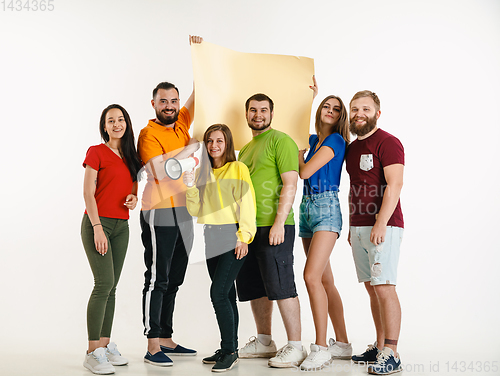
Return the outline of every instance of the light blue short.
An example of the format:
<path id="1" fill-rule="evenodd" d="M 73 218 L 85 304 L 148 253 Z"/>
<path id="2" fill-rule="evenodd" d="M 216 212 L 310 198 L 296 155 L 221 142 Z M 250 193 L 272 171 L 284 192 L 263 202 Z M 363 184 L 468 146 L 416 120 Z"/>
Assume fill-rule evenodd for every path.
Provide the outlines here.
<path id="1" fill-rule="evenodd" d="M 366 282 L 370 281 L 372 285 L 380 285 L 385 284 L 396 285 L 397 273 L 397 267 L 399 259 L 400 247 L 403 235 L 404 229 L 399 227 L 387 226 L 385 241 L 377 246 L 370 242 L 370 234 L 372 230 L 373 226 L 366 226 L 358 227 L 350 226 L 350 238 L 357 275 L 359 282 Z"/>
<path id="2" fill-rule="evenodd" d="M 337 232 L 339 237 L 340 236 L 342 225 L 342 219 L 338 195 L 338 191 L 326 191 L 322 193 L 311 195 L 304 195 L 300 204 L 299 219 L 299 237 L 308 238 L 312 238 L 314 233 L 318 231 L 322 231 Z"/>

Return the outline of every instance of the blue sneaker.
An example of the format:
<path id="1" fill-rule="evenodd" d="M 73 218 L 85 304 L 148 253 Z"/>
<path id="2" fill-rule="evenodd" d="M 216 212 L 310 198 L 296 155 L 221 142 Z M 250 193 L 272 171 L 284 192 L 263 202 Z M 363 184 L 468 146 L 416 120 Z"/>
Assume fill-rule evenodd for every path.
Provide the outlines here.
<path id="1" fill-rule="evenodd" d="M 171 356 L 195 356 L 197 355 L 197 351 L 192 349 L 188 349 L 180 345 L 177 345 L 174 349 L 164 346 L 160 345 L 160 348 L 164 354 Z"/>
<path id="2" fill-rule="evenodd" d="M 377 360 L 377 356 L 379 352 L 378 348 L 376 346 L 376 341 L 374 345 L 370 344 L 365 352 L 359 355 L 353 355 L 351 358 L 354 363 L 363 363 L 368 364 L 375 363 Z"/>
<path id="3" fill-rule="evenodd" d="M 153 365 L 165 367 L 173 365 L 173 361 L 161 351 L 158 352 L 153 355 L 148 351 L 144 358 L 144 361 Z"/>
<path id="4" fill-rule="evenodd" d="M 367 370 L 369 374 L 382 375 L 387 375 L 398 372 L 402 371 L 401 363 L 400 359 L 395 357 L 393 350 L 385 346 L 384 349 L 378 353 L 377 358 L 377 362 L 374 364 L 369 366 Z"/>

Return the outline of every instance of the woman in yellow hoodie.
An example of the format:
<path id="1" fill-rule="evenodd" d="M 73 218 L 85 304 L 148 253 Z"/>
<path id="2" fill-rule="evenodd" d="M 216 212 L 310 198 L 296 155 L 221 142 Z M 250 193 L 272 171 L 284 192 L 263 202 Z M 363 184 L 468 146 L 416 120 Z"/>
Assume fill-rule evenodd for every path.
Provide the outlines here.
<path id="1" fill-rule="evenodd" d="M 188 211 L 193 216 L 198 217 L 198 223 L 205 224 L 205 249 L 209 274 L 212 281 L 210 293 L 221 335 L 220 349 L 213 355 L 203 359 L 203 363 L 214 364 L 212 371 L 219 372 L 230 370 L 238 361 L 238 343 L 237 336 L 239 319 L 236 300 L 235 280 L 248 252 L 248 244 L 253 240 L 256 230 L 256 210 L 255 195 L 248 169 L 243 163 L 236 161 L 233 139 L 230 129 L 225 124 L 214 124 L 206 130 L 203 141 L 207 149 L 208 159 L 203 160 L 195 176 L 193 172 L 185 172 L 183 179 L 188 188 L 186 194 Z"/>

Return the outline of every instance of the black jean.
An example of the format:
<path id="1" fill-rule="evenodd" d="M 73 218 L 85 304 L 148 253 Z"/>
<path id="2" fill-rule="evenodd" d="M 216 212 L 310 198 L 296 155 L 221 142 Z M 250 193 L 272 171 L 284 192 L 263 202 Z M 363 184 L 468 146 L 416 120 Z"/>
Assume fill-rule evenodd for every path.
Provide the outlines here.
<path id="1" fill-rule="evenodd" d="M 238 347 L 238 332 L 239 316 L 236 301 L 236 297 L 235 280 L 247 256 L 238 260 L 234 252 L 237 239 L 236 234 L 237 226 L 233 225 L 224 225 L 220 226 L 206 225 L 205 230 L 206 261 L 210 277 L 212 281 L 210 292 L 211 299 L 215 312 L 221 336 L 221 341 L 220 346 L 223 353 L 232 353 L 236 351 Z"/>

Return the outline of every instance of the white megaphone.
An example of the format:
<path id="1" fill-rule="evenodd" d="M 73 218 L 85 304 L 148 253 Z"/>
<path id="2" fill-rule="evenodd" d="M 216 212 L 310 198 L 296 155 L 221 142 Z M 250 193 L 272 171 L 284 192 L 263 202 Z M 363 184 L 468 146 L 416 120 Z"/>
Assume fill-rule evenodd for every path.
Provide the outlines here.
<path id="1" fill-rule="evenodd" d="M 171 158 L 167 159 L 164 166 L 165 172 L 170 179 L 174 180 L 178 180 L 181 176 L 183 172 L 194 169 L 199 163 L 199 159 L 196 157 L 188 157 L 190 158 L 181 159 Z"/>

